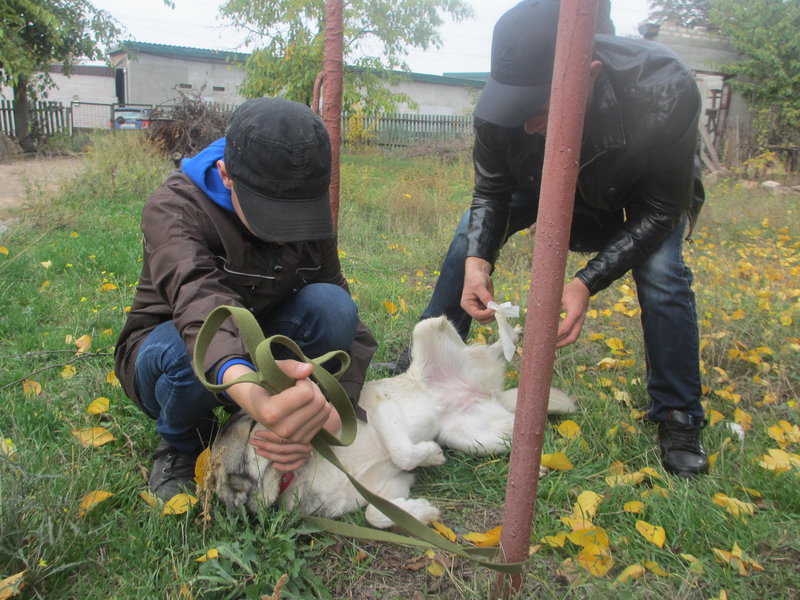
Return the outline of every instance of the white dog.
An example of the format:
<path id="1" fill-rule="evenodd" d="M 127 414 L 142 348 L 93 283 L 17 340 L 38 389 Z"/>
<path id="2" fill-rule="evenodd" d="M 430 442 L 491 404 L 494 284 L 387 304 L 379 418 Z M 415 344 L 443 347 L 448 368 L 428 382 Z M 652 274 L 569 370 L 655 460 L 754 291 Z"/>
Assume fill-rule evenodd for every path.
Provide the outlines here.
<path id="1" fill-rule="evenodd" d="M 359 422 L 357 437 L 351 446 L 334 448 L 335 453 L 354 478 L 371 491 L 399 506 L 426 524 L 439 518 L 439 510 L 423 498 L 409 498 L 414 476 L 409 472 L 417 467 L 441 464 L 446 460 L 441 447 L 449 447 L 473 454 L 506 452 L 513 427 L 517 389 L 503 391 L 505 368 L 500 345 L 465 345 L 449 321 L 441 317 L 418 322 L 413 333 L 411 368 L 403 374 L 366 383 L 358 403 L 367 413 L 368 423 Z M 341 471 L 315 453 L 303 467 L 294 473 L 290 483 L 246 442 L 260 426 L 241 410 L 228 421 L 212 447 L 213 488 L 229 509 L 244 505 L 254 513 L 261 503 L 268 506 L 278 501 L 286 508 L 297 508 L 303 513 L 331 517 L 354 511 L 367 504 Z M 575 411 L 574 400 L 561 391 L 551 387 L 548 412 L 556 415 Z M 392 521 L 370 505 L 366 511 L 366 519 L 373 527 L 384 528 L 392 526 Z"/>

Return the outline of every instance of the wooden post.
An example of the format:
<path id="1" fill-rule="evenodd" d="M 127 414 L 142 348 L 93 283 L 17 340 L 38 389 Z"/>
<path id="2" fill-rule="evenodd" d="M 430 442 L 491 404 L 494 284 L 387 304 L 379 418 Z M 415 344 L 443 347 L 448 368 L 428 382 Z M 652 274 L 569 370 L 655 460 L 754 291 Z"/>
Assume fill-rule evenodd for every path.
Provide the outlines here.
<path id="1" fill-rule="evenodd" d="M 547 404 L 553 368 L 565 269 L 579 163 L 598 0 L 562 0 L 561 4 L 539 206 L 518 399 L 512 441 L 501 541 L 501 553 L 504 560 L 517 563 L 528 558 L 547 414 Z M 497 578 L 497 596 L 505 599 L 513 597 L 521 589 L 523 575 L 501 575 Z"/>
<path id="2" fill-rule="evenodd" d="M 344 72 L 343 47 L 343 0 L 326 0 L 326 13 L 323 70 L 323 101 L 322 118 L 327 128 L 331 140 L 332 160 L 331 179 L 329 193 L 334 226 L 338 229 L 340 173 L 341 120 Z"/>

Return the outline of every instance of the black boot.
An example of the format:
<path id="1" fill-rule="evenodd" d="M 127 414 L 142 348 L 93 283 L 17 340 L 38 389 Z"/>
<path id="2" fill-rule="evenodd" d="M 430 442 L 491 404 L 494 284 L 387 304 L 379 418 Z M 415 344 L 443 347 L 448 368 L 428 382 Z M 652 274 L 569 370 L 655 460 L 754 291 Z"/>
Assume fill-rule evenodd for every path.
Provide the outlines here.
<path id="1" fill-rule="evenodd" d="M 154 462 L 148 482 L 151 489 L 158 498 L 168 501 L 174 496 L 180 493 L 194 494 L 196 486 L 194 478 L 195 474 L 195 464 L 200 451 L 190 453 L 180 452 L 165 441 L 161 441 L 158 446 L 153 456 Z"/>
<path id="2" fill-rule="evenodd" d="M 658 436 L 661 453 L 662 464 L 667 472 L 686 478 L 699 474 L 704 474 L 708 472 L 708 459 L 705 451 L 700 442 L 700 432 L 707 424 L 706 419 L 699 419 L 681 411 L 673 410 L 666 421 L 660 422 L 658 428 Z"/>

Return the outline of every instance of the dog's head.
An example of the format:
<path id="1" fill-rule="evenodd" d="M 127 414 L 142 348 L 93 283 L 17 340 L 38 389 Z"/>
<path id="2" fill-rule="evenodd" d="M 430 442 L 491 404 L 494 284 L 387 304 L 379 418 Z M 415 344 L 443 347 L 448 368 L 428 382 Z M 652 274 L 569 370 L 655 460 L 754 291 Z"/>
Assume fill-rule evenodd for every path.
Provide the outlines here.
<path id="1" fill-rule="evenodd" d="M 248 440 L 259 425 L 243 411 L 239 411 L 226 422 L 213 444 L 210 463 L 214 484 L 214 491 L 230 511 L 244 505 L 251 514 L 255 514 L 261 505 L 270 506 L 278 500 L 281 473 L 272 468 L 270 461 L 256 454 L 255 448 L 248 444 Z"/>

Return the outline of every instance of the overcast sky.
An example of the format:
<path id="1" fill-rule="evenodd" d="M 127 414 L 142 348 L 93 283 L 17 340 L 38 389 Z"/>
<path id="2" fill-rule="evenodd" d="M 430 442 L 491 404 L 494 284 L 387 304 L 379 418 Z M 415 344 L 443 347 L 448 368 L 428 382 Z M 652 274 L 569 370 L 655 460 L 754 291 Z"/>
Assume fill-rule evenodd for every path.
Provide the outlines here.
<path id="1" fill-rule="evenodd" d="M 127 38 L 138 41 L 199 48 L 250 51 L 240 45 L 244 35 L 217 17 L 221 0 L 175 0 L 175 9 L 166 8 L 162 0 L 93 0 L 94 5 L 111 13 L 129 31 Z M 411 53 L 406 61 L 414 72 L 434 74 L 464 71 L 488 71 L 492 28 L 500 15 L 520 0 L 466 0 L 474 6 L 475 18 L 459 24 L 448 23 L 441 30 L 444 46 L 438 50 Z M 648 10 L 647 0 L 612 0 L 612 14 L 619 36 L 637 35 L 636 26 L 647 17 Z"/>

